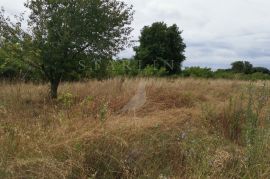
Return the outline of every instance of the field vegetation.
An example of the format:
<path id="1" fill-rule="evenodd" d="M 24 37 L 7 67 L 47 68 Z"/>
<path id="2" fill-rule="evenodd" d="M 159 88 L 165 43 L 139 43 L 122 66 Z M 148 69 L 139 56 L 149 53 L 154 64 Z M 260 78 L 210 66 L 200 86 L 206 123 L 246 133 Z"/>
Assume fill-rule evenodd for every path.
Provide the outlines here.
<path id="1" fill-rule="evenodd" d="M 230 69 L 213 69 L 193 66 L 184 68 L 182 63 L 187 59 L 185 54 L 187 46 L 182 35 L 182 31 L 178 24 L 167 25 L 166 22 L 155 22 L 143 28 L 137 40 L 132 38 L 133 22 L 135 12 L 132 5 L 120 0 L 29 0 L 25 2 L 26 13 L 10 18 L 10 13 L 1 8 L 0 15 L 0 178 L 31 179 L 52 179 L 56 178 L 71 179 L 120 179 L 147 178 L 151 179 L 188 178 L 269 178 L 270 174 L 270 91 L 270 70 L 264 67 L 254 67 L 249 61 L 237 61 L 232 63 Z M 116 59 L 118 54 L 128 47 L 134 47 L 134 56 L 127 59 Z"/>
<path id="2" fill-rule="evenodd" d="M 269 142 L 270 90 L 268 82 L 246 82 L 234 80 L 209 80 L 162 78 L 147 78 L 129 79 L 120 78 L 101 81 L 95 81 L 72 83 L 63 83 L 60 87 L 58 100 L 53 100 L 48 97 L 49 90 L 47 85 L 39 85 L 19 83 L 13 84 L 6 82 L 0 83 L 0 178 L 210 178 L 266 178 L 270 175 L 269 164 L 270 159 L 268 153 L 270 147 Z M 120 111 L 136 93 L 136 89 L 141 82 L 145 83 L 146 101 L 143 107 L 125 112 Z"/>

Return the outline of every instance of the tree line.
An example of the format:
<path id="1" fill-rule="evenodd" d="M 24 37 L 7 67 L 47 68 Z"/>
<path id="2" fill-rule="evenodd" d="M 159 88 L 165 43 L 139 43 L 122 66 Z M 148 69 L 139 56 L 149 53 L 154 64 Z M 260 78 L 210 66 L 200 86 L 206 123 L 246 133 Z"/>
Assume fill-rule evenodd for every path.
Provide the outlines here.
<path id="1" fill-rule="evenodd" d="M 50 94 L 52 98 L 57 98 L 57 92 L 60 81 L 73 81 L 94 78 L 100 79 L 117 76 L 162 76 L 173 75 L 177 76 L 212 77 L 214 73 L 211 69 L 195 67 L 182 69 L 182 63 L 186 60 L 185 53 L 186 45 L 182 37 L 182 32 L 176 24 L 169 26 L 163 22 L 156 22 L 149 26 L 145 26 L 142 30 L 139 39 L 139 45 L 134 47 L 135 55 L 133 59 L 113 59 L 117 54 L 126 47 L 130 45 L 130 35 L 133 30 L 131 26 L 133 19 L 134 12 L 133 7 L 119 0 L 30 0 L 25 3 L 25 7 L 29 9 L 30 14 L 27 18 L 23 14 L 18 16 L 13 20 L 7 16 L 3 8 L 0 13 L 0 78 L 4 79 L 15 80 L 22 79 L 26 81 L 46 82 L 50 82 Z M 243 62 L 239 61 L 232 64 L 232 69 L 228 70 L 218 70 L 218 73 L 269 74 L 269 70 L 264 68 L 255 68 L 248 62 Z M 27 23 L 27 29 L 23 26 Z"/>

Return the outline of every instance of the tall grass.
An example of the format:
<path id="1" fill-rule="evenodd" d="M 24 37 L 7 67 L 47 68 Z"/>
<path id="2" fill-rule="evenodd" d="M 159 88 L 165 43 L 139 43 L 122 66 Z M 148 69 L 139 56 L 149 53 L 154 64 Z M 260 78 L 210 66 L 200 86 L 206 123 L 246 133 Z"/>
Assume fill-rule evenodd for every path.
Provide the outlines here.
<path id="1" fill-rule="evenodd" d="M 258 87 L 253 84 L 246 85 L 245 90 L 241 94 L 237 96 L 231 97 L 227 105 L 222 113 L 218 113 L 218 111 L 209 110 L 209 108 L 204 108 L 204 114 L 206 121 L 210 124 L 211 128 L 216 130 L 216 132 L 232 142 L 237 146 L 243 150 L 243 158 L 242 164 L 238 163 L 241 172 L 240 176 L 244 178 L 257 178 L 269 175 L 270 159 L 269 155 L 267 155 L 270 145 L 269 130 L 270 132 L 269 123 L 269 115 L 270 113 L 269 106 L 270 88 L 265 82 L 263 85 Z"/>
<path id="2" fill-rule="evenodd" d="M 269 98 L 270 90 L 267 84 L 260 83 L 251 84 L 239 81 L 176 79 L 113 79 L 102 82 L 92 81 L 84 83 L 66 83 L 61 86 L 59 100 L 51 101 L 47 98 L 48 92 L 46 85 L 19 84 L 0 84 L 0 178 L 162 178 L 266 178 L 270 175 L 269 154 L 270 121 Z M 135 93 L 140 80 L 144 80 L 146 84 L 147 98 L 146 104 L 136 112 L 136 117 L 132 114 L 119 112 L 125 106 Z"/>

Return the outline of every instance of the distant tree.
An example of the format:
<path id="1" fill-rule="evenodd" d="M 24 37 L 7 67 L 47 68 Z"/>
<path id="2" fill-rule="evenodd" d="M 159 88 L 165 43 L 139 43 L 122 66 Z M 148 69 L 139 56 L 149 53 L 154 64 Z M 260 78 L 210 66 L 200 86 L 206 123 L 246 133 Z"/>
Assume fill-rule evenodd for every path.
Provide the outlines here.
<path id="1" fill-rule="evenodd" d="M 252 73 L 253 67 L 253 66 L 250 62 L 246 61 L 235 61 L 237 62 L 233 62 L 232 65 L 231 63 L 233 72 L 238 73 L 243 73 L 248 74 Z"/>
<path id="2" fill-rule="evenodd" d="M 132 30 L 130 26 L 133 16 L 133 12 L 132 7 L 118 0 L 30 0 L 25 5 L 31 12 L 28 22 L 28 31 L 22 29 L 23 18 L 19 18 L 18 23 L 13 23 L 10 19 L 6 17 L 4 10 L 0 14 L 0 48 L 5 48 L 12 53 L 13 59 L 17 59 L 14 56 L 19 56 L 23 63 L 26 63 L 42 72 L 50 83 L 50 93 L 52 98 L 57 98 L 57 90 L 60 82 L 63 77 L 70 74 L 79 73 L 87 68 L 81 68 L 79 61 L 84 60 L 84 65 L 94 60 L 109 59 L 121 50 L 127 45 L 130 34 Z"/>
<path id="3" fill-rule="evenodd" d="M 270 74 L 270 70 L 264 67 L 254 67 L 253 69 L 253 73 L 259 73 Z"/>
<path id="4" fill-rule="evenodd" d="M 180 72 L 181 68 L 181 63 L 186 59 L 184 54 L 186 46 L 181 35 L 182 31 L 180 31 L 176 24 L 169 27 L 163 22 L 157 22 L 149 26 L 145 26 L 141 32 L 141 35 L 139 40 L 140 44 L 139 46 L 134 48 L 135 52 L 136 52 L 135 59 L 140 61 L 142 68 L 146 68 L 148 66 L 154 66 L 157 68 L 163 68 L 165 67 L 168 72 L 172 74 L 175 73 Z"/>
<path id="5" fill-rule="evenodd" d="M 213 77 L 213 73 L 214 74 L 212 70 L 210 69 L 212 68 L 208 68 L 194 67 L 187 67 L 189 68 L 185 68 L 183 72 L 183 75 L 187 77 L 196 77 L 209 78 Z"/>

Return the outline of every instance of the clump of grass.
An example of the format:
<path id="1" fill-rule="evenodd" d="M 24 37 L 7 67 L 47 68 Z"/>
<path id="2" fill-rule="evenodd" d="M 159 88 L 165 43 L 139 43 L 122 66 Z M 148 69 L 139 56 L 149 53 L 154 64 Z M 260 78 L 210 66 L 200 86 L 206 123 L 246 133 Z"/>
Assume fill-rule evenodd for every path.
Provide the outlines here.
<path id="1" fill-rule="evenodd" d="M 227 107 L 225 107 L 224 112 L 219 115 L 217 111 L 207 108 L 209 107 L 204 108 L 205 118 L 209 123 L 212 129 L 215 129 L 217 133 L 221 134 L 232 142 L 238 145 L 243 148 L 244 152 L 244 157 L 243 161 L 244 165 L 240 167 L 243 173 L 242 172 L 243 177 L 257 178 L 260 176 L 264 176 L 270 172 L 268 171 L 270 158 L 266 154 L 269 149 L 270 140 L 269 139 L 269 112 L 266 107 L 269 102 L 269 88 L 265 84 L 261 87 L 258 87 L 251 84 L 247 86 L 246 91 L 239 96 L 230 99 Z"/>
<path id="2" fill-rule="evenodd" d="M 178 89 L 178 86 L 171 85 L 169 86 L 158 86 L 153 84 L 147 88 L 147 98 L 148 100 L 146 104 L 143 112 L 147 112 L 148 113 L 153 112 L 157 110 L 161 110 L 165 111 L 169 109 L 176 108 L 192 108 L 195 104 L 196 100 L 200 101 L 200 99 L 196 98 L 195 94 L 189 91 L 182 91 Z"/>
<path id="3" fill-rule="evenodd" d="M 108 103 L 107 102 L 103 102 L 101 106 L 100 105 L 99 116 L 99 120 L 103 122 L 107 119 L 108 115 L 107 117 L 108 113 Z"/>
<path id="4" fill-rule="evenodd" d="M 62 93 L 57 100 L 58 100 L 58 102 L 66 108 L 70 108 L 74 101 L 74 97 L 71 93 L 67 92 L 66 93 Z"/>
<path id="5" fill-rule="evenodd" d="M 20 84 L 4 85 L 0 83 L 0 103 L 4 109 L 4 113 L 0 111 L 0 178 L 263 178 L 269 176 L 269 140 L 270 116 L 268 95 L 269 89 L 266 85 L 261 87 L 255 86 L 248 86 L 241 97 L 236 91 L 247 83 L 237 81 L 178 79 L 143 79 L 147 84 L 147 104 L 142 107 L 140 114 L 135 118 L 129 114 L 119 114 L 118 112 L 132 97 L 137 89 L 138 79 L 112 79 L 101 82 L 95 81 L 80 83 L 65 83 L 60 86 L 60 101 L 51 101 L 47 99 L 48 89 L 46 85 Z M 204 120 L 202 120 L 200 105 L 211 104 L 204 108 Z M 231 101 L 227 96 L 232 96 Z"/>

